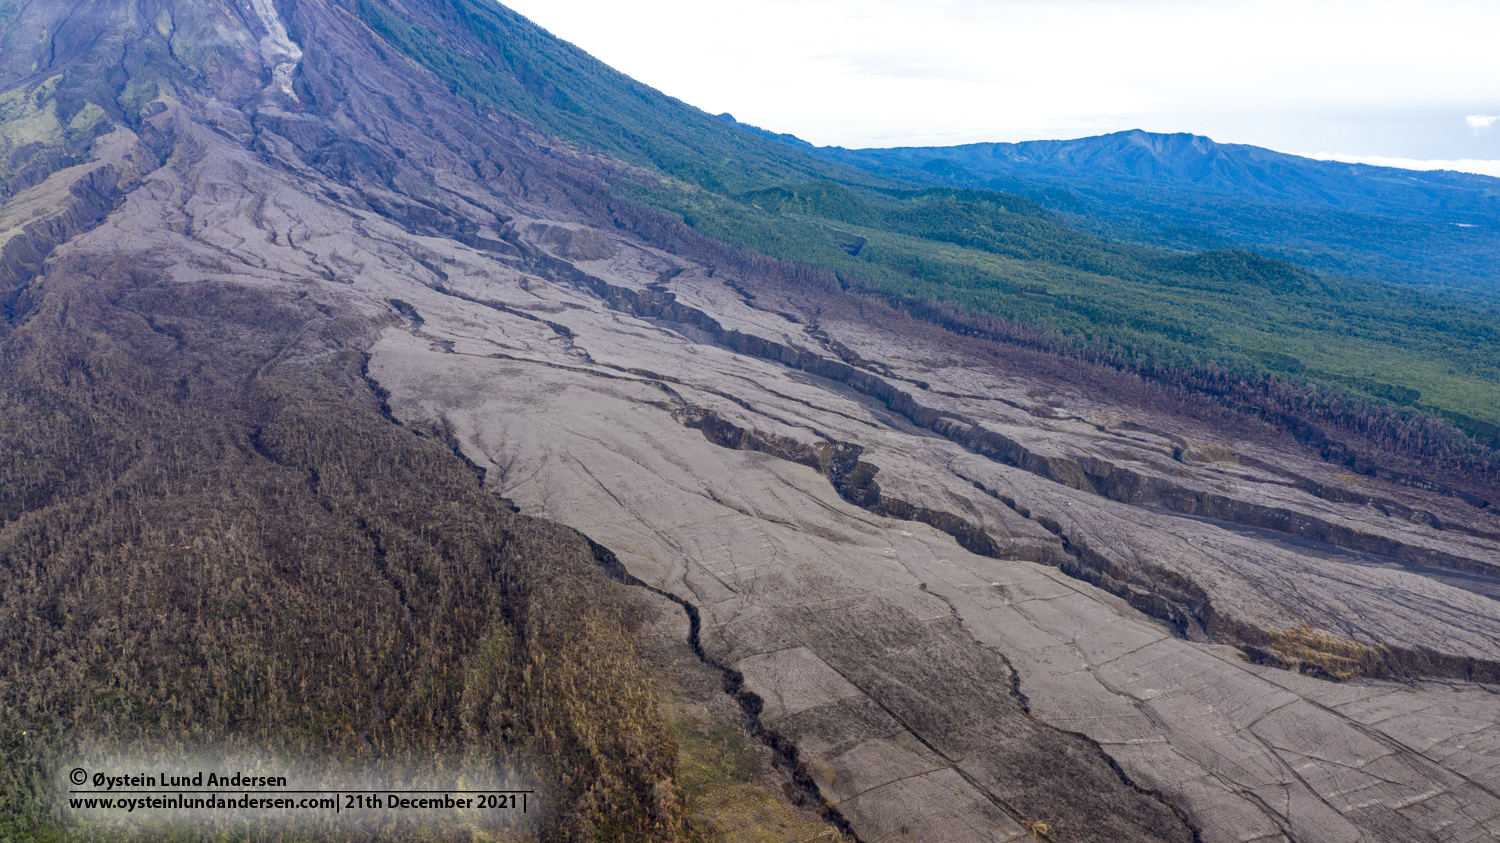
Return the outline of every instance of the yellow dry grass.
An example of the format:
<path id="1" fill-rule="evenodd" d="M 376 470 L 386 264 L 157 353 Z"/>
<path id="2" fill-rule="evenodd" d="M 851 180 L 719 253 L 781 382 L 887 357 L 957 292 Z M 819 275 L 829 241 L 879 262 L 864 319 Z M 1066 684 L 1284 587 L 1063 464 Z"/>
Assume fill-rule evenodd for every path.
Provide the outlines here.
<path id="1" fill-rule="evenodd" d="M 815 811 L 795 806 L 788 797 L 783 778 L 773 769 L 771 752 L 753 740 L 738 723 L 724 723 L 703 706 L 683 706 L 673 724 L 680 751 L 677 777 L 690 807 L 693 819 L 705 839 L 721 843 L 807 843 L 812 840 L 842 843 L 849 838 L 825 822 Z"/>
<path id="2" fill-rule="evenodd" d="M 815 841 L 841 843 L 849 838 L 808 812 L 795 809 L 787 800 L 762 781 L 722 785 L 693 803 L 696 813 L 713 826 L 717 839 L 727 843 L 808 843 Z"/>
<path id="3" fill-rule="evenodd" d="M 1032 836 L 1035 841 L 1044 841 L 1051 840 L 1052 825 L 1046 821 L 1039 820 L 1033 821 L 1023 821 L 1021 824 Z"/>
<path id="4" fill-rule="evenodd" d="M 1323 632 L 1305 623 L 1285 630 L 1266 632 L 1267 644 L 1280 656 L 1288 660 L 1292 666 L 1307 672 L 1309 667 L 1340 681 L 1346 681 L 1361 675 L 1380 675 L 1389 655 L 1384 647 L 1374 647 Z"/>

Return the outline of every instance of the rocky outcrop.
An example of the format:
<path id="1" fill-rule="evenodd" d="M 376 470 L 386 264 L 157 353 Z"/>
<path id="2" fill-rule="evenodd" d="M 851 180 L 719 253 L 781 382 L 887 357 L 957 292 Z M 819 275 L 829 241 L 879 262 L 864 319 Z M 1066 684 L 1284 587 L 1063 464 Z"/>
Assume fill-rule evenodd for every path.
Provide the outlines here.
<path id="1" fill-rule="evenodd" d="M 141 169 L 130 166 L 124 173 L 112 162 L 92 166 L 83 166 L 58 173 L 41 185 L 13 198 L 6 206 L 0 223 L 9 227 L 0 234 L 0 300 L 4 305 L 5 321 L 12 322 L 29 310 L 34 298 L 26 289 L 38 274 L 48 256 L 61 244 L 95 227 L 119 207 L 126 193 L 139 184 Z M 144 149 L 135 144 L 137 154 L 144 153 Z"/>

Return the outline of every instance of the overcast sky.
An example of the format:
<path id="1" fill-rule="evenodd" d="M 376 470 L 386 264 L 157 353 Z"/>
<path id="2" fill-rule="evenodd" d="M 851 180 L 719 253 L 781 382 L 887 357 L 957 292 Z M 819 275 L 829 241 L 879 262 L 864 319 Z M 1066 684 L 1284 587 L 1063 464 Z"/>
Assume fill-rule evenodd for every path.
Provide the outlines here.
<path id="1" fill-rule="evenodd" d="M 698 107 L 821 144 L 851 147 L 922 145 L 1080 137 L 1133 128 L 1202 134 L 1221 142 L 1247 143 L 1293 153 L 1386 163 L 1470 160 L 1451 168 L 1500 173 L 1500 2 L 1301 0 L 738 0 L 505 0 L 506 4 L 621 71 Z"/>

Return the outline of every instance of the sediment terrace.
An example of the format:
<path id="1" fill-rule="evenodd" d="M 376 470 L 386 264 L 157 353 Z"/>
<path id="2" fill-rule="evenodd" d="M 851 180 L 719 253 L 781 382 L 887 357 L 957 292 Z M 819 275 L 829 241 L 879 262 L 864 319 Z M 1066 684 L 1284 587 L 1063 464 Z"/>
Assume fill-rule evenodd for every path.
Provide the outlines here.
<path id="1" fill-rule="evenodd" d="M 699 651 L 754 714 L 754 726 L 859 839 L 1025 840 L 1044 822 L 1057 840 L 1475 840 L 1500 835 L 1500 602 L 1452 582 L 1491 582 L 1500 563 L 1500 518 L 1486 499 L 1384 473 L 1358 474 L 1259 420 L 1209 415 L 1131 375 L 1083 372 L 1080 364 L 952 333 L 793 268 L 736 254 L 610 196 L 609 185 L 640 173 L 541 136 L 521 121 L 459 103 L 435 80 L 383 58 L 374 35 L 339 7 L 302 1 L 280 11 L 297 59 L 295 100 L 261 54 L 255 20 L 209 17 L 196 25 L 245 31 L 219 62 L 209 98 L 169 74 L 114 133 L 90 141 L 88 165 L 58 168 L 4 206 L 6 330 L 44 312 L 49 291 L 89 290 L 91 267 L 110 267 L 121 298 L 154 290 L 249 290 L 302 319 L 258 348 L 247 380 L 367 357 L 363 372 L 336 382 L 363 402 L 383 394 L 386 423 L 444 442 L 481 470 L 489 493 L 588 535 L 625 575 L 693 608 Z M 165 310 L 147 326 L 167 355 L 185 344 L 182 324 Z M 1323 547 L 1376 555 L 1411 567 L 1358 564 Z M 371 656 L 368 682 L 383 689 L 386 662 Z"/>
<path id="2" fill-rule="evenodd" d="M 1044 382 L 891 314 L 886 322 L 836 313 L 814 295 L 706 269 L 623 238 L 610 258 L 570 261 L 519 235 L 512 254 L 453 253 L 431 295 L 402 294 L 421 319 L 390 330 L 373 351 L 371 373 L 390 391 L 398 418 L 442 420 L 497 490 L 522 508 L 572 523 L 615 551 L 630 573 L 699 607 L 704 650 L 766 701 L 762 720 L 795 742 L 815 781 L 861 836 L 877 839 L 906 827 L 928 837 L 1021 834 L 1021 823 L 1050 817 L 1079 833 L 1056 800 L 1058 759 L 1101 751 L 1127 788 L 1171 809 L 1201 839 L 1394 837 L 1437 827 L 1462 806 L 1495 799 L 1481 752 L 1457 770 L 1493 708 L 1495 600 L 1408 572 L 1356 565 L 1239 527 L 1370 550 L 1486 577 L 1497 557 L 1486 510 L 1460 498 L 1350 476 L 1289 444 L 1225 440 L 1186 421 Z M 1429 704 L 1462 711 L 1443 738 L 1410 735 Z M 1164 835 L 1145 817 L 1096 839 Z M 1048 744 L 1070 733 L 1087 740 L 1073 751 Z M 948 780 L 962 799 L 931 803 Z M 1425 782 L 1399 799 L 1381 794 Z"/>

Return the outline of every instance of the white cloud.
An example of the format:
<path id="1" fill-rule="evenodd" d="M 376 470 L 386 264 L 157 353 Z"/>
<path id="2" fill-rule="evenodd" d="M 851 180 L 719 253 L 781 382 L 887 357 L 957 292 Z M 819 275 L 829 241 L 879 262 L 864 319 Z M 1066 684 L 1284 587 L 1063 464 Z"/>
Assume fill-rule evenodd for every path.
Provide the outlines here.
<path id="1" fill-rule="evenodd" d="M 1496 114 L 1500 51 L 1493 49 L 1493 33 L 1500 30 L 1500 4 L 1489 0 L 984 0 L 637 0 L 500 0 L 627 74 L 711 113 L 730 112 L 738 119 L 824 145 L 873 146 L 1068 137 L 1132 128 L 1206 134 L 1218 140 L 1282 148 L 1344 149 L 1433 158 L 1500 157 L 1477 142 L 1497 135 L 1468 131 L 1454 116 Z M 1417 138 L 1385 116 L 1430 111 L 1434 143 Z"/>
<path id="2" fill-rule="evenodd" d="M 1354 163 L 1413 170 L 1417 171 L 1448 170 L 1490 176 L 1500 178 L 1500 160 L 1461 159 L 1457 160 L 1428 160 L 1374 156 L 1362 156 L 1331 153 L 1303 154 L 1312 159 Z"/>
<path id="3" fill-rule="evenodd" d="M 1491 116 L 1471 115 L 1465 118 L 1468 125 L 1476 130 L 1481 130 L 1489 128 L 1495 123 L 1500 120 L 1500 115 Z"/>

